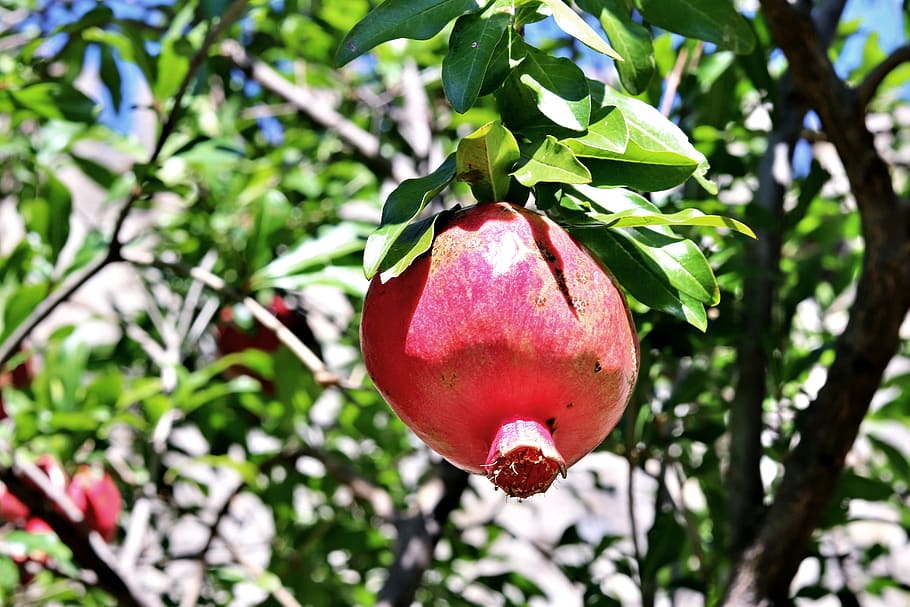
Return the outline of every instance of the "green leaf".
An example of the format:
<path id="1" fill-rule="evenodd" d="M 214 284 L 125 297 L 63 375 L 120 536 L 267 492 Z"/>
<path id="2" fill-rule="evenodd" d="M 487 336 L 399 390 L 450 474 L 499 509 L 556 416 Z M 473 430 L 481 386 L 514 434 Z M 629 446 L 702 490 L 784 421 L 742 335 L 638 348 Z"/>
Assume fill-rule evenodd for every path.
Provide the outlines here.
<path id="1" fill-rule="evenodd" d="M 99 74 L 102 82 L 107 89 L 110 95 L 113 108 L 115 112 L 119 112 L 121 108 L 122 98 L 121 81 L 119 69 L 114 58 L 112 50 L 108 47 L 102 46 L 100 50 L 100 61 Z"/>
<path id="2" fill-rule="evenodd" d="M 623 154 L 626 150 L 629 140 L 629 129 L 622 113 L 616 108 L 612 106 L 603 108 L 602 115 L 590 124 L 585 135 L 563 141 L 576 155 L 596 157 L 607 151 L 610 156 Z"/>
<path id="3" fill-rule="evenodd" d="M 82 38 L 88 42 L 97 42 L 117 51 L 121 59 L 128 63 L 136 65 L 142 72 L 147 81 L 152 82 L 156 80 L 152 60 L 144 44 L 143 30 L 127 23 L 121 23 L 119 27 L 121 31 L 92 27 L 85 30 L 82 34 Z"/>
<path id="4" fill-rule="evenodd" d="M 631 228 L 627 233 L 634 234 L 637 242 L 652 249 L 650 254 L 666 272 L 672 285 L 681 292 L 709 305 L 715 305 L 719 300 L 719 289 L 710 266 L 699 248 L 691 240 L 680 237 L 664 226 L 655 226 L 646 228 Z M 637 193 L 622 189 L 605 189 L 576 184 L 563 193 L 569 207 L 590 210 L 600 209 L 611 214 L 635 211 L 659 215 L 659 210 L 654 205 Z M 602 229 L 602 225 L 598 224 L 595 229 Z"/>
<path id="5" fill-rule="evenodd" d="M 624 58 L 611 47 L 596 31 L 587 24 L 581 16 L 561 0 L 542 0 L 544 4 L 548 6 L 552 12 L 557 25 L 567 34 L 583 43 L 587 46 L 616 60 L 622 62 Z"/>
<path id="6" fill-rule="evenodd" d="M 498 121 L 488 123 L 462 139 L 458 145 L 456 155 L 456 180 L 469 183 L 476 199 L 480 202 L 493 202 L 505 200 L 511 184 L 510 173 L 520 157 L 518 144 L 511 132 Z"/>
<path id="7" fill-rule="evenodd" d="M 647 550 L 641 564 L 641 574 L 644 579 L 655 579 L 659 570 L 664 567 L 679 562 L 682 551 L 686 545 L 686 533 L 682 526 L 678 523 L 672 510 L 659 512 L 655 517 L 654 523 L 647 533 Z"/>
<path id="8" fill-rule="evenodd" d="M 755 37 L 748 23 L 736 10 L 731 0 L 635 0 L 637 7 L 647 21 L 661 28 L 689 37 L 715 43 L 720 49 L 733 51 L 740 54 L 749 54 L 755 47 Z"/>
<path id="9" fill-rule="evenodd" d="M 456 111 L 463 113 L 472 107 L 481 90 L 499 42 L 509 27 L 511 0 L 498 0 L 482 13 L 473 13 L 459 17 L 456 22 L 450 38 L 448 51 L 442 62 L 442 83 L 446 96 Z"/>
<path id="10" fill-rule="evenodd" d="M 41 283 L 23 285 L 13 292 L 5 303 L 5 310 L 3 310 L 2 327 L 0 334 L 0 342 L 7 338 L 15 329 L 49 293 L 48 284 Z"/>
<path id="11" fill-rule="evenodd" d="M 652 39 L 649 29 L 631 18 L 631 5 L 629 0 L 578 0 L 579 7 L 597 16 L 608 38 L 625 61 L 615 63 L 622 84 L 632 95 L 638 95 L 645 91 L 656 69 Z"/>
<path id="12" fill-rule="evenodd" d="M 364 277 L 362 269 L 346 266 L 329 266 L 323 269 L 284 276 L 276 278 L 267 283 L 267 287 L 281 289 L 289 291 L 297 291 L 312 286 L 330 286 L 335 287 L 354 297 L 364 297 L 368 284 Z"/>
<path id="13" fill-rule="evenodd" d="M 398 276 L 405 271 L 416 258 L 431 248 L 435 232 L 435 224 L 440 215 L 436 214 L 417 222 L 409 224 L 395 241 L 382 262 L 380 278 L 382 282 Z"/>
<path id="14" fill-rule="evenodd" d="M 71 85 L 57 81 L 53 82 L 45 82 L 29 85 L 17 90 L 8 90 L 11 98 L 20 108 L 32 112 L 40 118 L 66 120 L 88 123 L 94 120 L 96 113 L 96 106 L 95 102 Z"/>
<path id="15" fill-rule="evenodd" d="M 668 256 L 662 247 L 676 245 L 683 239 L 673 239 L 644 228 L 591 230 L 569 227 L 570 233 L 591 250 L 608 268 L 622 286 L 638 301 L 654 309 L 669 313 L 689 323 L 704 332 L 707 327 L 707 317 L 702 303 L 674 286 L 673 276 L 680 273 L 676 266 L 665 268 L 661 265 Z"/>
<path id="16" fill-rule="evenodd" d="M 518 53 L 523 55 L 523 60 L 514 68 L 497 93 L 497 103 L 509 129 L 532 137 L 536 135 L 542 137 L 553 133 L 552 123 L 573 132 L 586 131 L 591 115 L 591 98 L 588 82 L 580 68 L 569 59 L 550 56 L 534 48 L 517 42 Z"/>
<path id="17" fill-rule="evenodd" d="M 194 14 L 194 5 L 188 5 L 179 11 L 161 40 L 161 48 L 157 61 L 157 78 L 154 82 L 153 91 L 155 99 L 162 101 L 171 99 L 176 93 L 190 68 L 190 60 L 193 49 L 187 38 L 187 29 L 192 22 Z"/>
<path id="18" fill-rule="evenodd" d="M 717 186 L 706 177 L 709 166 L 706 157 L 695 148 L 681 129 L 648 104 L 620 93 L 611 87 L 599 85 L 594 96 L 602 99 L 602 106 L 615 106 L 621 111 L 629 130 L 629 140 L 625 151 L 621 154 L 605 150 L 590 152 L 594 161 L 585 163 L 592 171 L 594 185 L 625 185 L 647 191 L 666 189 L 684 182 L 689 176 L 693 176 L 709 193 L 717 194 Z M 579 156 L 585 155 L 576 151 Z"/>
<path id="19" fill-rule="evenodd" d="M 522 155 L 523 163 L 513 174 L 518 182 L 527 187 L 531 187 L 541 182 L 547 182 L 577 184 L 590 182 L 591 176 L 588 170 L 575 156 L 569 147 L 559 142 L 553 136 L 549 136 L 544 140 L 534 144 L 529 144 L 523 147 Z"/>
<path id="20" fill-rule="evenodd" d="M 392 192 L 383 207 L 382 219 L 379 228 L 368 237 L 364 252 L 364 274 L 369 279 L 375 275 L 393 246 L 409 225 L 419 214 L 430 200 L 445 188 L 455 178 L 456 158 L 454 152 L 429 176 L 405 180 Z M 409 236 L 413 236 L 413 232 L 409 232 Z"/>
<path id="21" fill-rule="evenodd" d="M 632 198 L 641 198 L 643 204 L 622 211 L 610 213 L 604 213 L 593 211 L 586 212 L 587 216 L 608 227 L 681 226 L 695 226 L 727 228 L 756 239 L 754 232 L 745 224 L 735 219 L 717 215 L 707 215 L 694 208 L 690 208 L 671 214 L 664 214 L 651 207 L 644 198 L 633 192 L 621 189 L 598 189 L 592 195 L 597 196 L 598 200 L 604 200 L 613 197 L 618 197 L 619 206 L 624 206 L 622 201 Z M 590 191 L 595 189 L 579 187 L 578 192 Z"/>
<path id="22" fill-rule="evenodd" d="M 279 282 L 285 281 L 291 277 L 328 265 L 338 259 L 360 251 L 364 248 L 364 231 L 353 223 L 342 223 L 323 230 L 317 237 L 305 239 L 255 273 L 250 280 L 251 289 L 256 290 L 278 286 Z"/>
<path id="23" fill-rule="evenodd" d="M 449 22 L 465 14 L 476 11 L 479 7 L 476 0 L 387 0 L 374 9 L 349 32 L 340 45 L 335 58 L 336 65 L 340 67 L 370 50 L 377 45 L 390 40 L 401 38 L 425 40 L 440 32 Z"/>

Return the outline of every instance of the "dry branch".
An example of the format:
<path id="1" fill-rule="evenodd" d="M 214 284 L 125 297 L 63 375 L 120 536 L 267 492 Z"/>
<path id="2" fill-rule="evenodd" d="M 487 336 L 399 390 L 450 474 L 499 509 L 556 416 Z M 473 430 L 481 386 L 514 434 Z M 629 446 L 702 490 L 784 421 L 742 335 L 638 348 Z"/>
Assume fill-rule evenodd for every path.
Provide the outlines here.
<path id="1" fill-rule="evenodd" d="M 230 60 L 266 89 L 290 103 L 301 113 L 319 126 L 335 134 L 346 144 L 369 166 L 379 175 L 387 175 L 399 182 L 415 176 L 416 172 L 410 158 L 397 152 L 390 159 L 382 155 L 380 139 L 349 120 L 333 108 L 329 107 L 311 90 L 291 82 L 263 61 L 249 56 L 243 46 L 231 39 L 222 43 L 220 50 L 222 55 Z"/>

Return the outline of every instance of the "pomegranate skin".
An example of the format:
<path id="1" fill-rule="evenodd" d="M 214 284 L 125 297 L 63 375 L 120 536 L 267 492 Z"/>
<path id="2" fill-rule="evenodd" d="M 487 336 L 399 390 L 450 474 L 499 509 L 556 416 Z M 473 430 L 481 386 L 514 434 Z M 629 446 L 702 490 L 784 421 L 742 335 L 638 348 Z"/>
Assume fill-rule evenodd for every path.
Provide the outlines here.
<path id="1" fill-rule="evenodd" d="M 551 433 L 557 454 L 543 454 L 553 475 L 545 484 L 536 479 L 533 487 L 499 485 L 509 494 L 522 497 L 545 490 L 558 472 L 563 472 L 602 442 L 622 416 L 637 377 L 639 356 L 637 336 L 624 298 L 607 271 L 564 230 L 545 216 L 508 203 L 485 203 L 453 213 L 439 228 L 430 251 L 414 261 L 404 273 L 383 283 L 378 275 L 372 280 L 365 299 L 361 329 L 361 345 L 368 374 L 393 410 L 425 443 L 456 466 L 474 473 L 485 473 L 496 483 L 489 468 L 505 425 L 516 422 Z M 550 437 L 545 435 L 538 444 L 549 445 Z M 529 461 L 524 444 L 522 461 Z"/>

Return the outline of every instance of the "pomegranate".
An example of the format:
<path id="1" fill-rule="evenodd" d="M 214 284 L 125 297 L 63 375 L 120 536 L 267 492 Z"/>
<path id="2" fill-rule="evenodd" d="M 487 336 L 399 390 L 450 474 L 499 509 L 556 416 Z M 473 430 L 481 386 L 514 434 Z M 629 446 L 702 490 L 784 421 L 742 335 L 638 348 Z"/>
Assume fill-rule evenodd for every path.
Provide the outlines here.
<path id="1" fill-rule="evenodd" d="M 110 475 L 106 472 L 89 466 L 81 466 L 74 476 L 67 490 L 68 495 L 76 506 L 83 512 L 87 526 L 96 531 L 103 537 L 105 541 L 110 542 L 116 537 L 118 517 L 121 511 L 121 495 Z"/>
<path id="2" fill-rule="evenodd" d="M 441 224 L 430 251 L 414 261 L 402 274 L 383 283 L 379 275 L 371 281 L 363 308 L 361 342 L 366 367 L 377 388 L 400 418 L 428 445 L 459 468 L 485 475 L 508 495 L 522 498 L 545 491 L 556 478 L 597 446 L 617 423 L 629 400 L 639 367 L 638 340 L 626 302 L 607 270 L 558 225 L 540 214 L 503 202 L 482 204 L 456 212 Z"/>
<path id="3" fill-rule="evenodd" d="M 254 321 L 251 328 L 244 328 L 237 323 L 233 307 L 224 307 L 219 314 L 216 337 L 219 352 L 224 355 L 241 352 L 253 348 L 266 352 L 275 352 L 281 346 L 281 342 L 273 331 L 262 326 L 258 321 Z M 295 307 L 289 307 L 287 301 L 279 295 L 274 295 L 272 301 L 266 308 L 274 315 L 311 349 L 318 352 L 319 346 L 302 310 Z M 255 378 L 262 386 L 265 393 L 274 394 L 274 384 L 248 368 L 236 364 L 227 370 L 226 375 L 231 378 L 241 375 L 248 375 Z"/>

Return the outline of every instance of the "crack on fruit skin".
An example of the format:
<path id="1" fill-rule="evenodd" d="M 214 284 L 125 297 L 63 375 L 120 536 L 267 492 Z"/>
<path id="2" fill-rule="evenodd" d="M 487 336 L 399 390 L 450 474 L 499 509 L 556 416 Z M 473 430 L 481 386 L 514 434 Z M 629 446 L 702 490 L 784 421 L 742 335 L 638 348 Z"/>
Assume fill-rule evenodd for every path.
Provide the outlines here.
<path id="1" fill-rule="evenodd" d="M 546 245 L 546 244 L 539 240 L 535 240 L 535 244 L 538 250 L 545 261 L 549 264 L 555 264 L 557 260 L 556 256 Z"/>
<path id="2" fill-rule="evenodd" d="M 565 278 L 564 271 L 558 268 L 554 268 L 553 273 L 557 283 L 557 287 L 565 299 L 570 308 L 575 309 L 575 300 L 571 297 Z"/>

